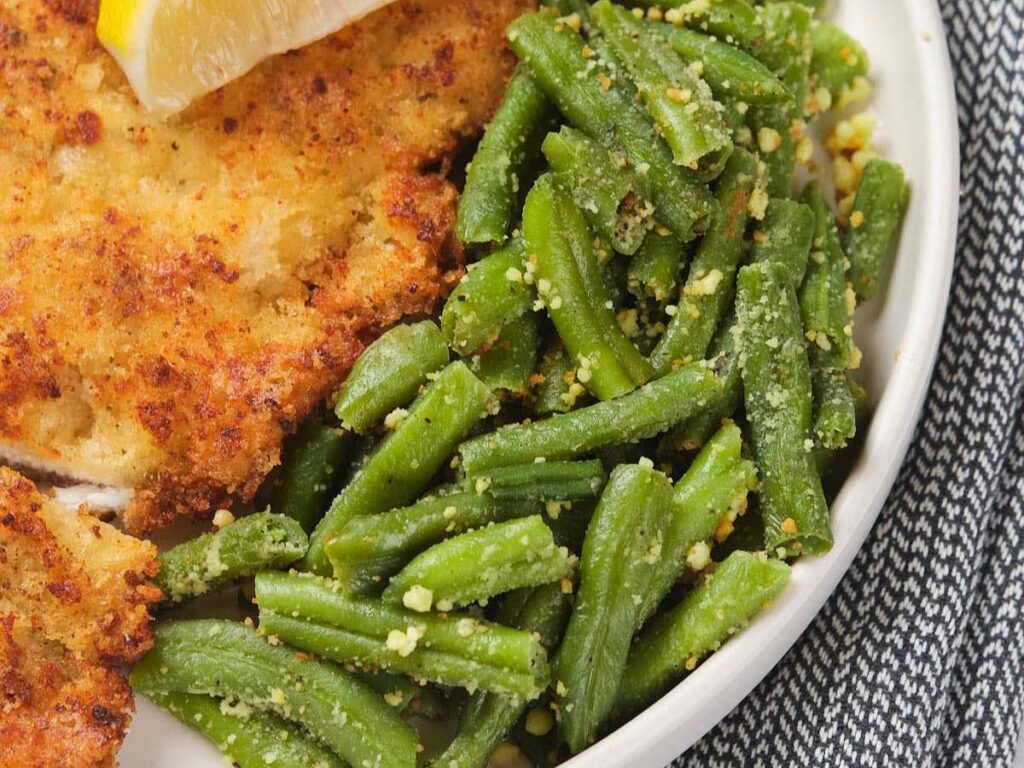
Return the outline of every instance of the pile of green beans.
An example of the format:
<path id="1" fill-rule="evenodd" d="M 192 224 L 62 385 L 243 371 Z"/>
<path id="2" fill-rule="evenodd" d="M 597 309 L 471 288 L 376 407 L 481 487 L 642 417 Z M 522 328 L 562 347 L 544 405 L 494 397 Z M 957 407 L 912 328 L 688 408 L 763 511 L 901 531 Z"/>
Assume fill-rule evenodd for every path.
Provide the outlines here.
<path id="1" fill-rule="evenodd" d="M 455 226 L 468 266 L 435 317 L 395 326 L 367 346 L 334 398 L 334 412 L 300 426 L 264 495 L 270 507 L 161 554 L 162 611 L 190 598 L 189 612 L 203 611 L 203 594 L 254 578 L 256 624 L 210 620 L 163 620 L 156 629 L 156 644 L 131 677 L 137 689 L 212 740 L 241 768 L 260 765 L 485 768 L 494 750 L 514 744 L 537 765 L 551 765 L 579 752 L 665 693 L 773 601 L 803 557 L 826 556 L 833 543 L 828 497 L 864 422 L 868 399 L 856 380 L 855 309 L 882 292 L 907 198 L 903 170 L 868 146 L 825 142 L 848 175 L 833 198 L 808 123 L 869 93 L 866 51 L 839 28 L 820 19 L 818 0 L 555 1 L 511 23 L 507 39 L 520 62 L 467 170 Z M 448 742 L 419 737 L 421 721 L 436 716 L 458 724 Z"/>

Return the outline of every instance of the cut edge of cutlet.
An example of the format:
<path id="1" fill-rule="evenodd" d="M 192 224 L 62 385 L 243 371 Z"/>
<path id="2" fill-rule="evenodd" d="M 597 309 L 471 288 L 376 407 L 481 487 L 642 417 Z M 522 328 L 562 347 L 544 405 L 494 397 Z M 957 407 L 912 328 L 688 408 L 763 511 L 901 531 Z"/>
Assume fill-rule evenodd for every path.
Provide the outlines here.
<path id="1" fill-rule="evenodd" d="M 122 667 L 137 660 L 152 646 L 149 607 L 161 598 L 160 590 L 150 581 L 158 569 L 155 546 L 127 535 L 88 514 L 86 509 L 69 510 L 39 491 L 33 482 L 7 467 L 0 467 L 0 765 L 90 767 L 111 765 L 131 721 L 135 701 Z"/>
<path id="2" fill-rule="evenodd" d="M 76 510 L 84 504 L 93 513 L 116 513 L 122 511 L 130 504 L 134 491 L 129 487 L 109 485 L 76 474 L 72 468 L 56 461 L 51 462 L 25 452 L 10 444 L 0 441 L 0 466 L 7 465 L 12 469 L 51 486 L 54 500 L 68 510 Z"/>

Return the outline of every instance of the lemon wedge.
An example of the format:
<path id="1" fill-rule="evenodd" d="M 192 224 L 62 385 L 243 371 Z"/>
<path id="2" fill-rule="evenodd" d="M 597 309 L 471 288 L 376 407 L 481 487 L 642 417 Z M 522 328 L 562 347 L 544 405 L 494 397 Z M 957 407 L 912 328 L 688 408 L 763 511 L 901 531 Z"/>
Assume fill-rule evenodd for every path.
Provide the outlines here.
<path id="1" fill-rule="evenodd" d="M 101 0 L 96 36 L 122 67 L 142 105 L 160 117 L 183 110 L 192 100 L 239 77 L 266 58 L 308 44 L 335 31 L 386 4 L 390 0 Z"/>

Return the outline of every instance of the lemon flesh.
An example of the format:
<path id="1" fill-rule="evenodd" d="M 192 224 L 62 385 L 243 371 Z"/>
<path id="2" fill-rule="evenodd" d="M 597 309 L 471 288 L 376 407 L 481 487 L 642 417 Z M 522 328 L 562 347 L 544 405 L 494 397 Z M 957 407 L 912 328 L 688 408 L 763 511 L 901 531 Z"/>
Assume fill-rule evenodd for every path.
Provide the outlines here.
<path id="1" fill-rule="evenodd" d="M 101 0 L 96 36 L 120 64 L 142 105 L 160 117 L 183 110 L 192 100 L 237 78 L 268 57 L 309 44 L 387 4 L 390 0 Z"/>

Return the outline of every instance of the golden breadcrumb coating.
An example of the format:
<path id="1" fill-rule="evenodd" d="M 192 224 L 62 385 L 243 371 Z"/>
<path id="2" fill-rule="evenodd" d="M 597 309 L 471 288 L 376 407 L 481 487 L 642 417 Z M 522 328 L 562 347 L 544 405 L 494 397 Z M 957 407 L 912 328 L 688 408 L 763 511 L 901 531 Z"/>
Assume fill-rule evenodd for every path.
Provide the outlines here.
<path id="1" fill-rule="evenodd" d="M 31 482 L 8 468 L 0 468 L 0 766 L 39 767 L 111 766 L 132 717 L 133 697 L 120 665 L 137 660 L 151 645 L 148 606 L 160 598 L 160 590 L 148 580 L 158 571 L 155 547 L 126 535 L 82 511 L 72 511 L 41 494 Z"/>
<path id="2" fill-rule="evenodd" d="M 124 518 L 129 530 L 143 531 L 183 513 L 205 514 L 235 498 L 249 499 L 279 459 L 282 438 L 335 390 L 365 343 L 404 315 L 429 313 L 461 272 L 461 254 L 453 234 L 456 191 L 443 175 L 460 143 L 478 133 L 497 105 L 514 61 L 504 42 L 504 28 L 530 0 L 421 0 L 396 3 L 313 45 L 273 58 L 165 123 L 156 122 L 140 109 L 119 69 L 94 38 L 96 0 L 10 0 L 0 5 L 0 454 L 93 483 L 136 489 Z"/>

